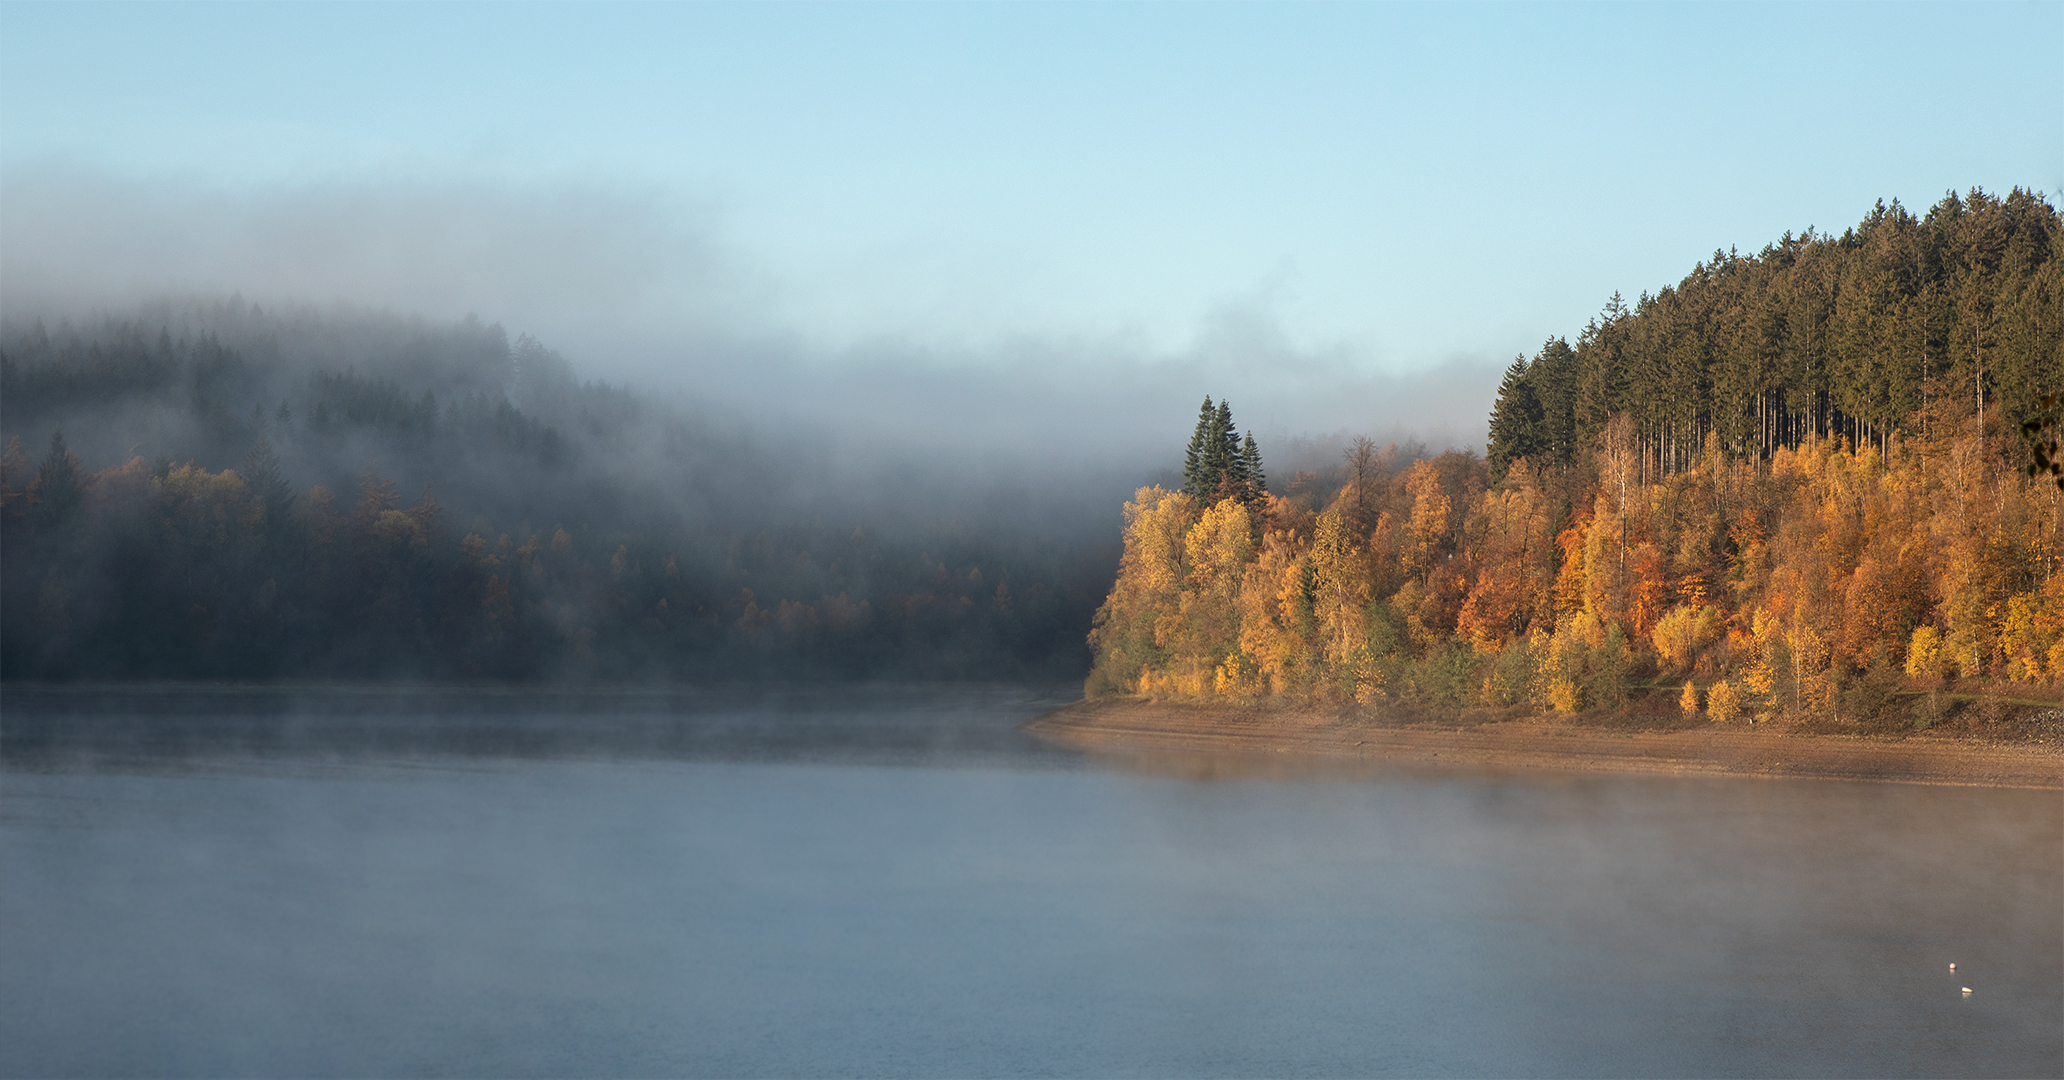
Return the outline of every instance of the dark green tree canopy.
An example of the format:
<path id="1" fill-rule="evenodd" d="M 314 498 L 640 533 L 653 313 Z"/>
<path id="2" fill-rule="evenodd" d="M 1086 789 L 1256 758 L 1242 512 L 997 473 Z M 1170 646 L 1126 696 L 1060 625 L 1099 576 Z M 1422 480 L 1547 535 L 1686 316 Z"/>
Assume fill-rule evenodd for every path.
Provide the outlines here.
<path id="1" fill-rule="evenodd" d="M 1265 501 L 1267 492 L 1261 454 L 1250 430 L 1243 439 L 1235 427 L 1228 403 L 1223 401 L 1216 404 L 1207 396 L 1200 411 L 1198 422 L 1186 451 L 1182 490 L 1206 504 L 1213 504 L 1226 498 L 1236 498 L 1252 507 Z"/>
<path id="2" fill-rule="evenodd" d="M 1508 368 L 1501 385 L 1498 400 L 1491 417 L 1487 457 L 1493 480 L 1501 477 L 1513 461 L 1523 458 L 1534 459 L 1540 457 L 1545 446 L 1541 431 L 1543 415 L 1539 400 L 1528 374 L 1527 361 L 1517 356 Z"/>
<path id="3" fill-rule="evenodd" d="M 2017 188 L 2002 198 L 1980 190 L 1948 195 L 1922 217 L 1882 201 L 1856 226 L 1838 235 L 1807 229 L 1750 254 L 1719 249 L 1676 284 L 1628 305 L 1616 294 L 1574 343 L 1552 337 L 1529 362 L 1509 368 L 1489 427 L 1489 459 L 1496 472 L 1520 457 L 1567 463 L 1619 413 L 1629 414 L 1649 465 L 1667 472 L 1695 461 L 1710 435 L 1728 452 L 1760 457 L 1815 437 L 1868 443 L 1942 422 L 2017 425 L 2064 386 L 2064 233 L 2055 208 L 2040 194 Z"/>
<path id="4" fill-rule="evenodd" d="M 1181 490 L 1192 495 L 1201 497 L 1201 478 L 1205 476 L 1207 469 L 1207 453 L 1217 444 L 1210 436 L 1216 425 L 1216 410 L 1211 398 L 1207 395 L 1204 400 L 1192 438 L 1186 450 L 1183 474 L 1184 483 Z M 1216 487 L 1216 476 L 1211 480 L 1211 487 Z"/>
<path id="5" fill-rule="evenodd" d="M 1251 431 L 1245 435 L 1240 458 L 1244 481 L 1251 502 L 1261 501 L 1267 493 L 1265 473 L 1258 445 Z"/>

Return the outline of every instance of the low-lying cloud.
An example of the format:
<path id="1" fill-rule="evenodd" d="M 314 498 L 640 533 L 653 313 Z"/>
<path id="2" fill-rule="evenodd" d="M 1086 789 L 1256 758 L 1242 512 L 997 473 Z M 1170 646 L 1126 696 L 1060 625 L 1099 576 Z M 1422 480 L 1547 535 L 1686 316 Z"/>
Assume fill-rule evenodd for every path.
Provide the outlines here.
<path id="1" fill-rule="evenodd" d="M 660 195 L 575 185 L 525 190 L 481 184 L 359 181 L 320 183 L 260 190 L 225 189 L 176 178 L 140 180 L 80 167 L 53 164 L 9 169 L 0 182 L 7 196 L 0 208 L 0 285 L 9 308 L 117 308 L 166 294 L 241 293 L 254 301 L 350 304 L 418 312 L 436 319 L 472 313 L 515 321 L 537 317 L 556 324 L 578 314 L 597 320 L 634 321 L 663 310 L 692 323 L 737 298 L 724 295 L 746 276 L 721 256 L 693 216 Z"/>
<path id="2" fill-rule="evenodd" d="M 0 179 L 0 301 L 10 319 L 119 313 L 160 297 L 240 294 L 256 303 L 384 308 L 446 320 L 470 313 L 546 340 L 590 374 L 690 400 L 739 421 L 865 443 L 1018 457 L 1039 453 L 1063 465 L 1116 456 L 1150 466 L 1174 457 L 1204 394 L 1232 399 L 1238 421 L 1266 439 L 1340 431 L 1422 440 L 1432 446 L 1479 445 L 1504 358 L 1458 356 L 1436 367 L 1401 372 L 1351 346 L 1303 343 L 1275 314 L 1267 295 L 1220 301 L 1184 343 L 1155 343 L 1139 333 L 1063 326 L 1000 326 L 984 340 L 895 326 L 849 340 L 827 339 L 813 319 L 812 300 L 726 240 L 721 210 L 655 190 L 386 180 L 316 182 L 264 189 L 227 189 L 184 178 L 130 178 L 60 163 L 10 167 Z"/>

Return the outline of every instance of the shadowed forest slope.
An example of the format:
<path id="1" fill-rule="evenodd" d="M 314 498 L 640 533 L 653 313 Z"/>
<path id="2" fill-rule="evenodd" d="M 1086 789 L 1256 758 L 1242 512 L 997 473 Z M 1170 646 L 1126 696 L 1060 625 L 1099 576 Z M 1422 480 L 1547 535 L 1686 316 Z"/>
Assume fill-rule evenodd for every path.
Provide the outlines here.
<path id="1" fill-rule="evenodd" d="M 5 530 L 0 669 L 8 679 L 338 677 L 656 679 L 915 677 L 1078 677 L 1088 663 L 1082 635 L 1117 558 L 1106 496 L 998 468 L 859 454 L 812 433 L 767 433 L 573 377 L 565 361 L 539 343 L 472 320 L 450 326 L 376 315 L 269 312 L 234 302 L 154 309 L 84 325 L 8 324 L 0 334 L 0 528 Z"/>

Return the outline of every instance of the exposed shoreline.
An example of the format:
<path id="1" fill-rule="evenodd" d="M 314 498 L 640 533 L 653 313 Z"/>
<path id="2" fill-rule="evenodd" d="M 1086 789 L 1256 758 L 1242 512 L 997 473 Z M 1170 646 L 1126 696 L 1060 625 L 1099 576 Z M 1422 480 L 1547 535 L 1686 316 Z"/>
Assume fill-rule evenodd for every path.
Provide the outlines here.
<path id="1" fill-rule="evenodd" d="M 1473 767 L 1482 769 L 1838 779 L 1946 785 L 2064 790 L 2064 746 L 2034 743 L 2000 743 L 1922 733 L 1904 737 L 1812 735 L 1710 725 L 1674 731 L 1624 731 L 1585 726 L 1552 717 L 1531 716 L 1469 726 L 1434 722 L 1388 724 L 1321 709 L 1264 709 L 1120 700 L 1083 701 L 1048 713 L 1026 725 L 1027 730 L 1053 742 L 1086 752 L 1142 760 L 1291 758 L 1356 767 Z"/>

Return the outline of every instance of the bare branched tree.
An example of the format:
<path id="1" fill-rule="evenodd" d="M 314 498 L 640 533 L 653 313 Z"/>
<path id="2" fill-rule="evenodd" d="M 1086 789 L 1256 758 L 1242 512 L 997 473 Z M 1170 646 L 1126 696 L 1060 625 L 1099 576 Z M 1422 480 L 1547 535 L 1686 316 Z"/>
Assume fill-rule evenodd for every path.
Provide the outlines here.
<path id="1" fill-rule="evenodd" d="M 1364 524 L 1367 514 L 1367 488 L 1374 475 L 1377 459 L 1377 448 L 1369 438 L 1357 436 L 1343 452 L 1343 456 L 1351 482 L 1354 487 L 1354 508 L 1357 526 Z"/>

